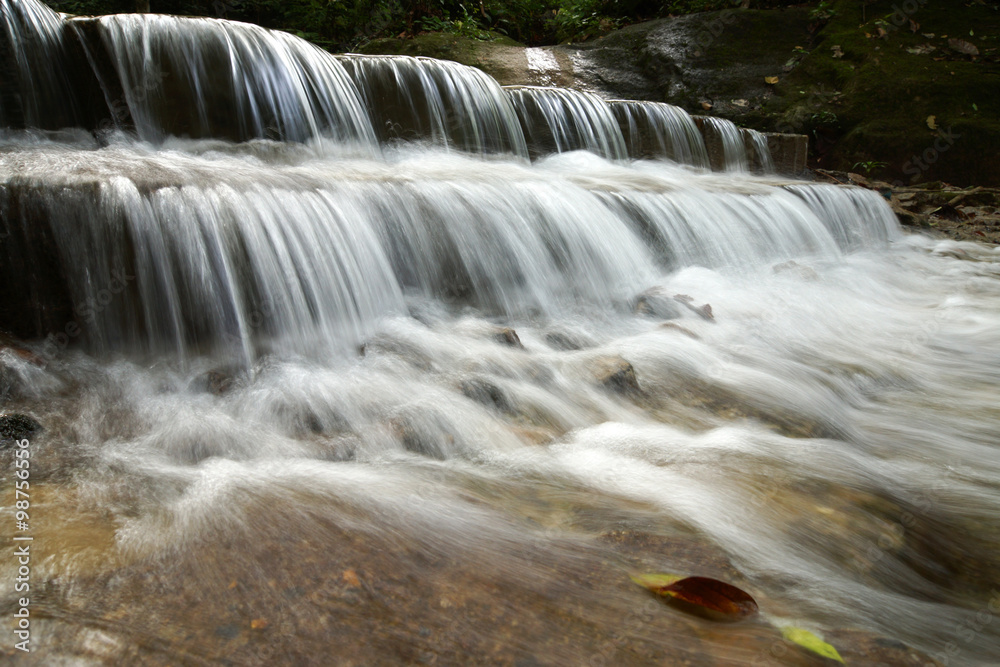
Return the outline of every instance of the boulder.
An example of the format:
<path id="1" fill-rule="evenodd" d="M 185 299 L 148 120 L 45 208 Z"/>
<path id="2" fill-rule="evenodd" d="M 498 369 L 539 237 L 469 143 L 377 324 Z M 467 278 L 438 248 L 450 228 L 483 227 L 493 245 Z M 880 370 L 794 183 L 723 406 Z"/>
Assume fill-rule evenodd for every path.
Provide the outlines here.
<path id="1" fill-rule="evenodd" d="M 604 356 L 596 359 L 591 363 L 589 369 L 598 384 L 606 389 L 615 393 L 627 396 L 637 396 L 643 393 L 638 381 L 634 368 L 631 363 L 619 356 Z"/>

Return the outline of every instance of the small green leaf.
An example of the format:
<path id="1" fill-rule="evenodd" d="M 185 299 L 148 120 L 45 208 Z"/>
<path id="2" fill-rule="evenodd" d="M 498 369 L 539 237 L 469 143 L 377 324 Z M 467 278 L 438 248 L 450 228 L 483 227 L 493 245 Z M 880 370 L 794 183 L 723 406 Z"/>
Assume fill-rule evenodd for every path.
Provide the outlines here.
<path id="1" fill-rule="evenodd" d="M 835 660 L 844 664 L 844 661 L 835 648 L 831 645 L 825 642 L 812 632 L 798 627 L 787 626 L 782 629 L 782 633 L 785 639 L 794 643 L 823 657 Z"/>
<path id="2" fill-rule="evenodd" d="M 643 574 L 639 575 L 630 575 L 631 580 L 637 584 L 655 592 L 659 589 L 670 585 L 684 578 L 684 576 L 668 574 Z"/>
<path id="3" fill-rule="evenodd" d="M 972 108 L 976 111 L 978 111 L 978 107 L 974 102 L 972 105 Z"/>

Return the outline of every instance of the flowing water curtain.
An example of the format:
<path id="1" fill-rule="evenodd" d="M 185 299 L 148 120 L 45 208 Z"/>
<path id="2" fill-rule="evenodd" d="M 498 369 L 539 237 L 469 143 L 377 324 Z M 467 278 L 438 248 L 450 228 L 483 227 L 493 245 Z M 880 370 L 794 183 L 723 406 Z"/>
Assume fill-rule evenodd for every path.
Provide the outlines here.
<path id="1" fill-rule="evenodd" d="M 526 143 L 513 108 L 497 82 L 480 70 L 453 62 L 403 56 L 374 56 L 348 55 L 339 57 L 363 95 L 378 137 L 382 142 L 405 141 L 418 141 L 479 154 L 509 154 L 526 157 L 528 153 Z"/>
<path id="2" fill-rule="evenodd" d="M 516 109 L 533 157 L 541 157 L 548 153 L 578 150 L 587 150 L 608 159 L 623 160 L 628 156 L 624 138 L 618 124 L 606 103 L 596 95 L 568 89 L 521 86 L 506 87 L 507 93 Z"/>
<path id="3" fill-rule="evenodd" d="M 754 172 L 758 172 L 766 174 L 772 174 L 776 172 L 774 161 L 768 143 L 767 136 L 759 131 L 747 128 L 741 128 L 741 132 L 743 136 L 747 149 L 748 162 L 750 167 Z"/>
<path id="4" fill-rule="evenodd" d="M 698 120 L 702 128 L 713 169 L 721 171 L 742 172 L 749 172 L 749 162 L 746 145 L 739 128 L 731 121 L 717 117 L 705 116 L 699 116 Z"/>
<path id="5" fill-rule="evenodd" d="M 357 89 L 335 57 L 294 36 L 250 25 L 211 19 L 193 19 L 154 15 L 116 15 L 76 21 L 84 39 L 95 33 L 100 43 L 87 43 L 91 57 L 98 61 L 104 49 L 113 67 L 116 90 L 108 94 L 125 102 L 135 130 L 143 140 L 160 141 L 168 135 L 225 138 L 241 141 L 260 138 L 296 141 L 325 137 L 373 150 L 377 142 Z M 96 30 L 86 29 L 94 21 Z"/>
<path id="6" fill-rule="evenodd" d="M 627 143 L 630 157 L 636 159 L 649 157 L 670 159 L 683 164 L 705 169 L 711 169 L 704 139 L 693 119 L 687 112 L 679 107 L 663 103 L 622 100 L 611 100 L 608 104 L 618 122 Z"/>
<path id="7" fill-rule="evenodd" d="M 382 316 L 405 312 L 403 293 L 412 292 L 505 317 L 556 316 L 581 307 L 613 311 L 651 283 L 661 271 L 691 266 L 737 267 L 808 254 L 833 258 L 846 250 L 884 246 L 897 230 L 878 193 L 834 186 L 742 186 L 740 193 L 721 191 L 716 183 L 649 163 L 636 174 L 583 152 L 532 167 L 514 162 L 486 162 L 468 157 L 417 154 L 404 163 L 317 161 L 292 149 L 264 159 L 250 145 L 244 154 L 204 156 L 177 152 L 148 153 L 124 146 L 76 158 L 78 149 L 50 146 L 3 157 L 7 252 L 51 269 L 49 279 L 17 274 L 15 263 L 5 265 L 5 280 L 27 294 L 34 293 L 43 313 L 58 307 L 68 321 L 82 305 L 91 304 L 84 325 L 92 350 L 168 350 L 182 357 L 228 344 L 249 361 L 273 342 L 293 351 L 350 352 Z M 115 271 L 131 276 L 126 289 L 104 304 L 102 295 Z"/>
<path id="8" fill-rule="evenodd" d="M 100 92 L 81 52 L 79 43 L 69 35 L 62 15 L 33 0 L 0 0 L 0 125 L 11 128 L 32 128 L 55 130 L 67 127 L 86 127 L 104 112 Z M 97 98 L 100 109 L 92 109 L 90 97 Z"/>

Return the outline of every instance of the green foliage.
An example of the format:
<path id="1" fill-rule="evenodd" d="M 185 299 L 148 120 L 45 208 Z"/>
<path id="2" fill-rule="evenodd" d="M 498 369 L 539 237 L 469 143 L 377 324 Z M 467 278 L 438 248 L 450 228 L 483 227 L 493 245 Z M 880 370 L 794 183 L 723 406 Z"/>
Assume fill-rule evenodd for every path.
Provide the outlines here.
<path id="1" fill-rule="evenodd" d="M 874 172 L 882 169 L 886 167 L 888 163 L 883 161 L 869 160 L 865 161 L 860 161 L 855 163 L 852 168 L 856 170 L 860 168 L 864 170 L 866 175 L 870 176 Z"/>
<path id="2" fill-rule="evenodd" d="M 610 19 L 603 16 L 601 12 L 602 0 L 560 0 L 557 7 L 553 12 L 550 24 L 559 42 L 576 41 L 581 41 L 591 36 L 601 28 L 603 20 L 605 26 L 609 28 L 613 25 Z"/>
<path id="3" fill-rule="evenodd" d="M 474 5 L 459 2 L 456 9 L 449 9 L 448 3 L 441 1 L 441 15 L 427 15 L 417 21 L 422 29 L 429 32 L 444 32 L 454 34 L 473 39 L 484 40 L 490 40 L 494 37 L 482 23 L 489 20 L 490 18 L 486 11 L 484 6 L 481 10 L 481 16 L 476 14 Z"/>
<path id="4" fill-rule="evenodd" d="M 833 3 L 825 0 L 819 2 L 818 6 L 810 11 L 810 18 L 817 20 L 826 21 L 837 15 L 838 13 L 833 7 Z"/>
<path id="5" fill-rule="evenodd" d="M 417 34 L 421 32 L 440 32 L 489 41 L 500 34 L 529 45 L 584 40 L 633 22 L 676 14 L 727 9 L 741 6 L 743 0 L 673 0 L 666 2 L 650 0 L 204 0 L 150 0 L 152 12 L 197 16 L 212 16 L 255 23 L 266 27 L 288 31 L 333 51 L 352 50 L 375 38 Z M 72 14 L 103 14 L 135 11 L 135 0 L 43 0 L 55 9 Z M 793 4 L 793 0 L 751 0 L 750 8 Z"/>

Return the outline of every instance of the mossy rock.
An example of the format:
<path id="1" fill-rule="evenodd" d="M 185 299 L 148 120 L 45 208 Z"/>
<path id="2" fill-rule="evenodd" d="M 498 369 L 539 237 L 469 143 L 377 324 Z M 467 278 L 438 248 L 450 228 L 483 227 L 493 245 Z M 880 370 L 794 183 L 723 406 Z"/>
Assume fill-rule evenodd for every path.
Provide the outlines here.
<path id="1" fill-rule="evenodd" d="M 834 5 L 835 14 L 819 31 L 807 57 L 776 87 L 777 96 L 767 108 L 777 128 L 814 134 L 817 165 L 833 169 L 851 169 L 857 162 L 874 161 L 887 163 L 876 173 L 881 179 L 903 182 L 940 181 L 994 185 L 1000 181 L 1000 120 L 1000 61 L 997 57 L 1000 12 L 987 5 L 955 6 L 921 0 L 872 2 L 863 9 L 860 3 L 842 0 Z M 975 59 L 951 49 L 948 40 L 957 38 L 974 43 L 981 53 Z"/>
<path id="2" fill-rule="evenodd" d="M 440 33 L 424 33 L 409 39 L 387 38 L 374 40 L 359 48 L 356 52 L 367 55 L 401 55 L 449 60 L 480 69 L 503 83 L 512 77 L 512 70 L 523 66 L 522 45 L 508 37 L 498 36 L 491 41 L 473 39 L 459 35 Z"/>

